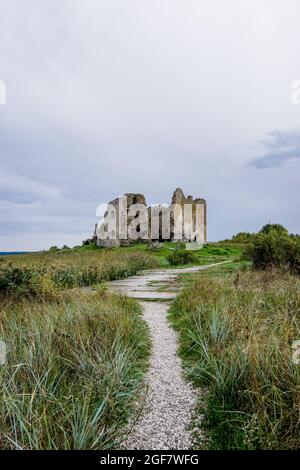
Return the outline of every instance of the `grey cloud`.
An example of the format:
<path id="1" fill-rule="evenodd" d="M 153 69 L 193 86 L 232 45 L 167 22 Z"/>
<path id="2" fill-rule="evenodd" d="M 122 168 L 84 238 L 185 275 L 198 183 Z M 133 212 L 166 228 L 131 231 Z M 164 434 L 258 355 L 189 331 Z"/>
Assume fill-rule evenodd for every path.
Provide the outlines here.
<path id="1" fill-rule="evenodd" d="M 269 138 L 262 141 L 264 149 L 263 154 L 249 162 L 250 164 L 258 169 L 270 168 L 283 166 L 287 162 L 297 160 L 300 158 L 300 130 L 293 131 L 274 131 L 269 134 Z"/>
<path id="2" fill-rule="evenodd" d="M 300 35 L 298 20 L 300 12 L 299 0 L 286 0 L 285 4 L 272 0 L 227 1 L 171 0 L 144 2 L 137 0 L 42 0 L 0 0 L 0 79 L 6 82 L 7 104 L 0 107 L 0 249 L 40 249 L 55 244 L 76 244 L 92 233 L 96 207 L 120 194 L 133 191 L 145 193 L 148 203 L 168 202 L 172 191 L 180 185 L 186 193 L 207 198 L 208 205 L 208 235 L 211 240 L 228 237 L 240 229 L 252 231 L 269 219 L 283 222 L 293 232 L 300 231 L 298 212 L 299 174 L 285 171 L 282 162 L 292 162 L 300 145 L 297 134 L 279 133 L 269 139 L 255 164 L 245 165 L 253 156 L 250 148 L 272 129 L 293 129 L 299 124 L 300 107 L 291 105 L 288 94 L 291 82 L 299 75 L 299 65 L 296 60 Z M 256 168 L 278 163 L 279 172 L 258 172 Z"/>

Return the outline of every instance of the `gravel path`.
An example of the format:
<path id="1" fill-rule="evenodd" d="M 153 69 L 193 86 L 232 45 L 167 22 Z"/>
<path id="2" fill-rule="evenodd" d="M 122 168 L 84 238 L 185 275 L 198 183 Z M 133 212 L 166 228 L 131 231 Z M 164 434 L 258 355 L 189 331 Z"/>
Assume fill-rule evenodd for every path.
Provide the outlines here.
<path id="1" fill-rule="evenodd" d="M 122 445 L 128 449 L 156 450 L 163 449 L 189 449 L 191 445 L 191 437 L 188 428 L 191 418 L 191 413 L 196 403 L 196 393 L 182 377 L 181 361 L 176 354 L 177 345 L 176 334 L 170 327 L 166 317 L 169 304 L 165 302 L 141 302 L 144 313 L 144 317 L 150 328 L 153 344 L 153 350 L 150 362 L 150 366 L 146 378 L 148 389 L 145 406 L 141 417 L 138 421 L 132 433 Z"/>
<path id="2" fill-rule="evenodd" d="M 127 438 L 121 446 L 126 449 L 157 450 L 183 450 L 190 449 L 192 445 L 192 437 L 189 428 L 191 423 L 192 413 L 197 401 L 197 392 L 183 379 L 181 361 L 177 354 L 177 334 L 170 326 L 167 320 L 167 313 L 170 304 L 169 300 L 176 298 L 176 291 L 168 292 L 170 281 L 174 280 L 179 273 L 200 271 L 221 263 L 217 263 L 213 265 L 188 268 L 151 271 L 145 272 L 141 275 L 118 281 L 114 281 L 110 283 L 111 288 L 128 295 L 139 299 L 142 306 L 144 319 L 148 323 L 152 339 L 152 352 L 149 369 L 145 379 L 147 390 L 146 396 L 141 400 L 143 407 L 141 414 L 136 423 L 129 423 L 132 429 Z M 164 291 L 159 290 L 163 287 Z M 154 301 L 148 300 L 159 299 Z"/>

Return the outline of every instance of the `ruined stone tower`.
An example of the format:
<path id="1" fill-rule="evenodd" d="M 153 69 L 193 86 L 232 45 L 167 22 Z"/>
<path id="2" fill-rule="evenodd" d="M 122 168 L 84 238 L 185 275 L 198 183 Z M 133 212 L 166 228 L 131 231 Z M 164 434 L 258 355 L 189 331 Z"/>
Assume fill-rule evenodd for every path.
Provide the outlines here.
<path id="1" fill-rule="evenodd" d="M 95 231 L 95 238 L 98 246 L 103 247 L 126 246 L 139 240 L 144 242 L 157 241 L 174 241 L 179 228 L 183 234 L 182 239 L 183 242 L 193 242 L 198 238 L 201 226 L 201 241 L 206 243 L 207 233 L 207 215 L 206 200 L 199 198 L 194 199 L 190 195 L 186 197 L 181 189 L 177 188 L 173 194 L 170 206 L 169 207 L 157 205 L 147 207 L 146 200 L 143 194 L 127 193 L 121 198 L 117 198 L 111 201 L 108 205 L 108 209 L 103 218 L 107 218 L 109 209 L 112 212 L 113 226 L 108 234 L 105 220 Z M 187 206 L 190 213 L 190 233 L 186 234 L 183 228 L 185 219 L 180 215 L 182 209 L 182 214 Z M 135 239 L 131 238 L 130 233 L 132 225 L 136 230 L 137 235 Z M 138 217 L 143 213 L 143 219 L 148 224 L 139 223 Z M 199 212 L 195 213 L 200 209 L 201 224 L 197 224 L 197 220 Z M 124 197 L 126 202 L 124 207 L 119 207 Z M 123 222 L 126 217 L 125 233 L 124 226 L 120 221 Z M 130 210 L 134 204 L 136 212 Z"/>

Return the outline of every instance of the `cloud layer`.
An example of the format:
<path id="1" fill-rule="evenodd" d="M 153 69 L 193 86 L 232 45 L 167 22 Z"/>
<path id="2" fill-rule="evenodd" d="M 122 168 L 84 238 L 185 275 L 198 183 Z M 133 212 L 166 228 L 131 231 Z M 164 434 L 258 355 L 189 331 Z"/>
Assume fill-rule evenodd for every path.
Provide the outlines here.
<path id="1" fill-rule="evenodd" d="M 300 158 L 300 130 L 292 131 L 274 131 L 269 134 L 269 138 L 262 141 L 262 144 L 264 148 L 263 154 L 254 159 L 250 162 L 253 166 L 259 169 L 280 167 L 289 162 L 294 162 Z"/>
<path id="2" fill-rule="evenodd" d="M 265 0 L 212 2 L 172 0 L 145 2 L 137 0 L 42 0 L 3 0 L 0 4 L 0 79 L 6 82 L 6 105 L 0 106 L 0 250 L 31 249 L 46 248 L 54 244 L 77 244 L 93 232 L 97 205 L 125 192 L 144 192 L 148 203 L 169 202 L 173 190 L 180 185 L 186 193 L 206 198 L 208 203 L 208 235 L 211 240 L 227 237 L 240 230 L 256 230 L 268 220 L 285 224 L 293 232 L 299 232 L 299 133 L 300 107 L 290 103 L 290 84 L 300 76 L 297 60 L 300 35 L 298 22 L 300 7 L 298 0 Z"/>

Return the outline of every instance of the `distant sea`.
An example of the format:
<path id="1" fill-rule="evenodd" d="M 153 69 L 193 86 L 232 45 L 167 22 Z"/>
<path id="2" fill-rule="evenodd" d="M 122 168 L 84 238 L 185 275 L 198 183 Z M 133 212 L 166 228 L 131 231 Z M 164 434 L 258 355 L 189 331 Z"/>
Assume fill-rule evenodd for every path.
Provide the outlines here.
<path id="1" fill-rule="evenodd" d="M 33 253 L 31 252 L 23 251 L 17 252 L 18 251 L 14 252 L 0 252 L 0 256 L 11 255 L 17 255 L 26 254 Z"/>

